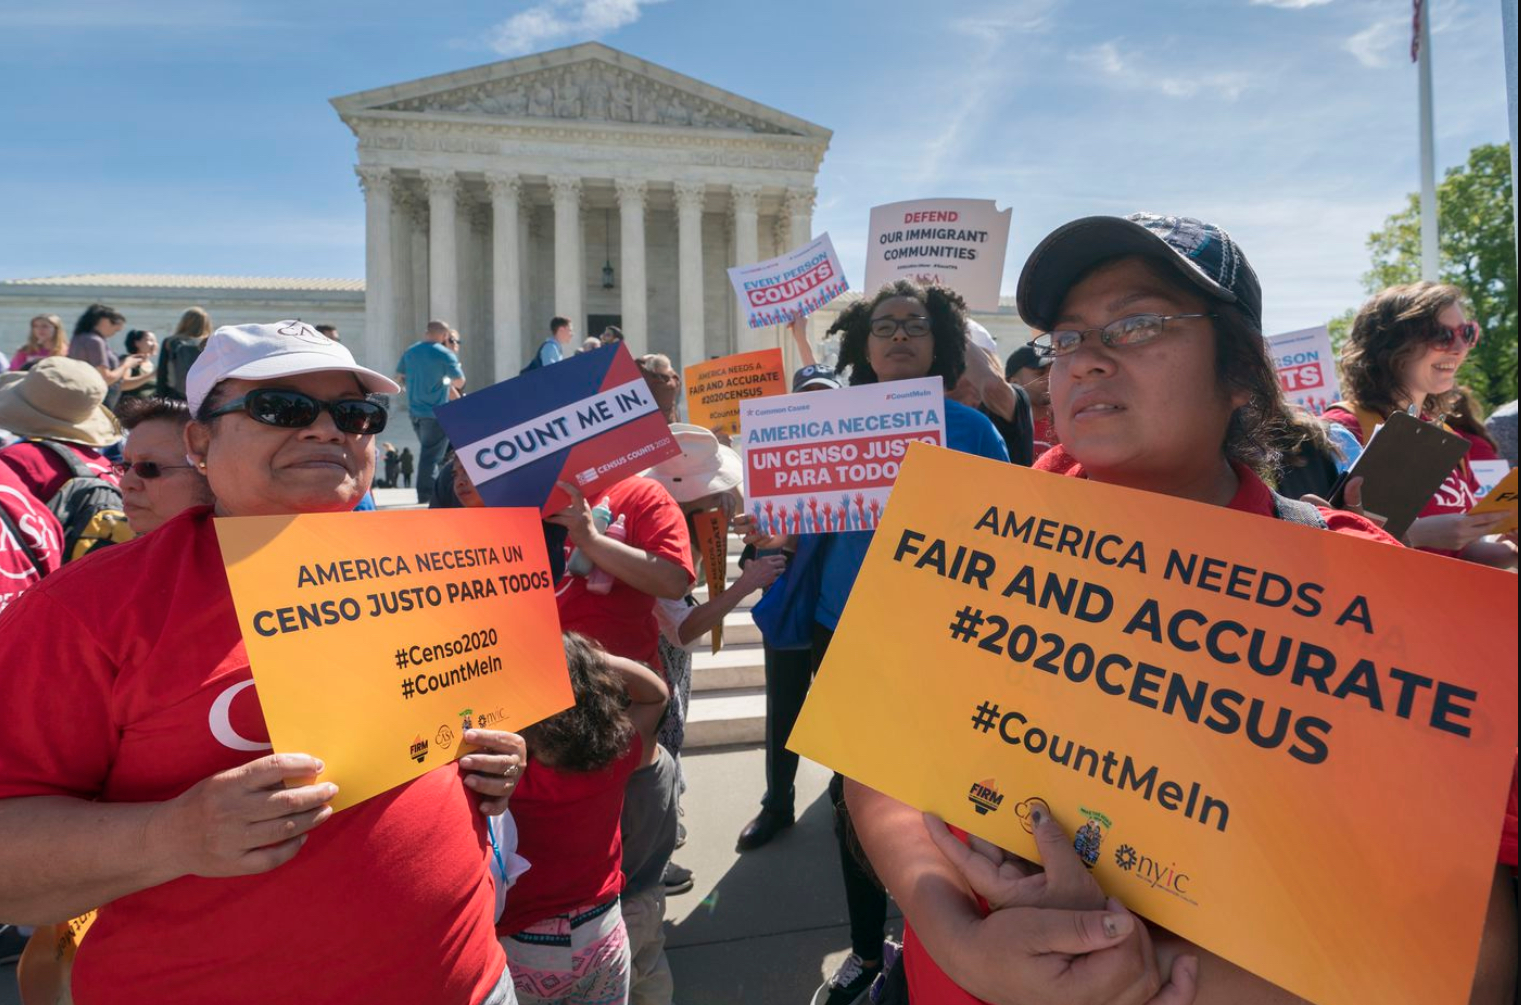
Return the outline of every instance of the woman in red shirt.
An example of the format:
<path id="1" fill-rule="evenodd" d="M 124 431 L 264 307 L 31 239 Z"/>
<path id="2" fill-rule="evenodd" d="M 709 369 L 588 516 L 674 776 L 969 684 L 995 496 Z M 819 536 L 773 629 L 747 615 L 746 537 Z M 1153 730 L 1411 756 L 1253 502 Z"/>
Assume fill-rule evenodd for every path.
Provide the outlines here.
<path id="1" fill-rule="evenodd" d="M 1346 400 L 1329 407 L 1320 418 L 1340 424 L 1365 444 L 1376 426 L 1397 410 L 1410 410 L 1426 421 L 1440 422 L 1454 409 L 1459 395 L 1456 373 L 1480 339 L 1479 327 L 1465 316 L 1462 291 L 1453 286 L 1423 282 L 1387 288 L 1370 299 L 1358 312 L 1341 355 L 1340 366 L 1347 391 Z M 1461 461 L 1433 496 L 1406 534 L 1409 545 L 1441 555 L 1502 567 L 1514 566 L 1517 553 L 1514 538 L 1488 542 L 1484 536 L 1507 518 L 1505 513 L 1470 515 L 1479 485 L 1467 459 Z"/>
<path id="2" fill-rule="evenodd" d="M 1094 217 L 1068 224 L 1044 239 L 1026 265 L 1017 289 L 1020 314 L 1040 335 L 1035 345 L 1049 356 L 1052 408 L 1060 444 L 1038 462 L 1037 468 L 1317 526 L 1395 545 L 1394 540 L 1361 517 L 1281 498 L 1262 478 L 1292 444 L 1292 424 L 1261 334 L 1261 290 L 1255 275 L 1228 233 L 1196 220 L 1139 214 L 1126 218 Z M 911 808 L 857 784 L 848 793 L 853 823 L 874 868 L 905 912 L 905 961 L 911 1000 L 944 1005 L 1015 1005 L 1035 1001 L 1086 1005 L 1150 1002 L 1286 1003 L 1300 1000 L 1225 961 L 1159 930 L 1153 949 L 1138 924 L 1128 939 L 1089 940 L 1096 952 L 1052 953 L 1048 933 L 1053 912 L 1103 910 L 1106 898 L 1049 815 L 1036 823 L 1036 838 L 1048 866 L 1041 896 L 1009 902 L 1016 886 L 1000 851 L 980 842 L 969 850 Z M 1504 870 L 1498 877 L 1474 1000 L 1498 1003 L 1515 985 L 1515 901 Z M 1129 929 L 1112 900 L 1113 926 Z"/>
<path id="3" fill-rule="evenodd" d="M 71 971 L 73 1000 L 81 1005 L 115 1002 L 341 1005 L 352 1003 L 507 1005 L 516 999 L 491 922 L 495 893 L 486 871 L 486 813 L 501 813 L 523 760 L 520 736 L 473 729 L 463 739 L 484 749 L 335 814 L 319 751 L 273 753 L 219 549 L 213 518 L 349 511 L 365 493 L 373 476 L 373 436 L 383 430 L 387 411 L 368 394 L 398 390 L 386 377 L 358 366 L 347 349 L 298 322 L 219 328 L 190 374 L 184 453 L 206 475 L 217 504 L 187 510 L 151 533 L 59 570 L 25 592 L 0 615 L 0 700 L 7 722 L 0 736 L 0 920 L 21 924 L 53 924 L 100 909 Z"/>
<path id="4" fill-rule="evenodd" d="M 519 838 L 518 852 L 531 865 L 511 889 L 497 930 L 509 959 L 520 1002 L 524 1005 L 625 1005 L 629 992 L 630 964 L 628 937 L 618 903 L 623 884 L 620 821 L 626 783 L 636 769 L 654 763 L 657 753 L 655 737 L 670 694 L 661 678 L 642 664 L 610 654 L 584 637 L 568 631 L 564 636 L 565 655 L 577 703 L 573 707 L 524 730 L 530 759 L 511 802 Z"/>

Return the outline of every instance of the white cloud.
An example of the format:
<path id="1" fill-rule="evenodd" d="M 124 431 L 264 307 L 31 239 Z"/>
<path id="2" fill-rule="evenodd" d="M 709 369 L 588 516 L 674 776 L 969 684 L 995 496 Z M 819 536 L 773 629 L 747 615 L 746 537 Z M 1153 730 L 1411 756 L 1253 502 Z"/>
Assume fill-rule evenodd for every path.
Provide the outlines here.
<path id="1" fill-rule="evenodd" d="M 1374 23 L 1347 39 L 1343 44 L 1343 49 L 1355 57 L 1364 67 L 1375 69 L 1388 66 L 1401 41 L 1408 43 L 1409 20 L 1404 19 L 1386 19 Z"/>
<path id="2" fill-rule="evenodd" d="M 1250 0 L 1251 6 L 1268 6 L 1280 9 L 1293 10 L 1301 10 L 1328 4 L 1332 0 Z"/>
<path id="3" fill-rule="evenodd" d="M 1122 51 L 1118 43 L 1111 40 L 1070 55 L 1069 59 L 1102 75 L 1118 86 L 1128 90 L 1151 90 L 1173 98 L 1185 99 L 1200 96 L 1215 96 L 1233 102 L 1246 90 L 1250 82 L 1249 76 L 1240 71 L 1175 75 L 1157 72 L 1155 56 L 1139 61 Z"/>
<path id="4" fill-rule="evenodd" d="M 516 55 L 540 49 L 551 43 L 572 40 L 579 42 L 600 37 L 634 23 L 640 19 L 646 6 L 663 0 L 543 0 L 488 30 L 487 41 L 491 48 L 504 55 Z"/>

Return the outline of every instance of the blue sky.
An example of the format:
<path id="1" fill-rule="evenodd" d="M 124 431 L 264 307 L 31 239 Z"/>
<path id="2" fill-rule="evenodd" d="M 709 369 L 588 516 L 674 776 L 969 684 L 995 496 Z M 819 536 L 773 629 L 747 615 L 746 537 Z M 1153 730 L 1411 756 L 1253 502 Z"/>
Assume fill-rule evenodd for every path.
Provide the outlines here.
<path id="1" fill-rule="evenodd" d="M 353 174 L 354 140 L 327 103 L 330 97 L 592 38 L 835 130 L 820 176 L 816 230 L 829 230 L 857 284 L 870 206 L 926 196 L 990 197 L 1015 210 L 1004 287 L 1011 292 L 1026 254 L 1049 229 L 1080 215 L 1148 210 L 1202 216 L 1234 233 L 1264 280 L 1269 331 L 1312 326 L 1360 301 L 1366 237 L 1417 186 L 1416 73 L 1408 58 L 1410 0 L 985 0 L 928 5 L 900 0 L 524 0 L 450 3 L 244 0 L 8 0 L 0 9 L 0 204 L 3 208 L 0 279 L 101 271 L 344 277 L 363 276 L 363 202 Z M 1496 0 L 1433 0 L 1439 167 L 1460 163 L 1474 144 L 1508 141 L 1501 21 Z"/>

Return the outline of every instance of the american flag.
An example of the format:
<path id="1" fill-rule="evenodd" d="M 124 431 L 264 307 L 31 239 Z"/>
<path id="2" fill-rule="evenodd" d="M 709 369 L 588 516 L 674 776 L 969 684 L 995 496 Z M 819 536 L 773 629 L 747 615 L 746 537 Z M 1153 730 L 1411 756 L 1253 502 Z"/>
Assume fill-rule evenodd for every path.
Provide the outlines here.
<path id="1" fill-rule="evenodd" d="M 1413 0 L 1412 35 L 1410 51 L 1412 63 L 1418 62 L 1420 50 L 1421 26 L 1424 5 L 1423 0 Z"/>

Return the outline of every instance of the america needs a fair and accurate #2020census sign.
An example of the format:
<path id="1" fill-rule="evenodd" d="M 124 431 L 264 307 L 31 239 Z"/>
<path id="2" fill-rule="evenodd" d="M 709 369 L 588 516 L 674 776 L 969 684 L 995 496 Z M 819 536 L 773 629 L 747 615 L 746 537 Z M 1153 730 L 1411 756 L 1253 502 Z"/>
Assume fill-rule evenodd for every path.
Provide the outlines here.
<path id="1" fill-rule="evenodd" d="M 784 394 L 787 387 L 782 351 L 776 347 L 732 355 L 687 366 L 684 371 L 689 422 L 734 438 L 740 434 L 740 403 L 745 400 Z"/>
<path id="2" fill-rule="evenodd" d="M 920 441 L 939 445 L 944 442 L 944 393 L 941 378 L 929 377 L 856 386 L 822 393 L 801 393 L 741 402 L 741 436 L 746 466 L 746 501 L 761 533 L 771 535 L 869 530 L 877 527 L 909 442 Z"/>
<path id="3" fill-rule="evenodd" d="M 1516 633 L 1517 582 L 1513 575 L 1281 521 L 913 445 L 790 744 L 797 752 L 1025 857 L 1037 857 L 1028 829 L 1031 806 L 1044 804 L 1069 831 L 1102 888 L 1158 923 L 1317 1005 L 1402 1001 L 1453 1005 L 1468 1002 L 1514 764 L 1517 728 Z M 1432 596 L 1464 596 L 1435 631 L 1426 611 Z"/>
<path id="4" fill-rule="evenodd" d="M 458 758 L 463 752 L 466 728 L 518 731 L 573 704 L 539 513 L 534 509 L 455 509 L 217 519 L 217 534 L 257 692 L 274 752 L 304 752 L 325 761 L 324 778 L 340 787 L 333 808 L 344 809 Z"/>
<path id="5" fill-rule="evenodd" d="M 681 453 L 635 361 L 622 343 L 574 356 L 496 384 L 438 408 L 435 413 L 472 482 L 488 506 L 540 508 L 545 515 L 565 509 L 570 499 L 555 483 L 565 481 L 590 498 L 611 485 Z"/>
<path id="6" fill-rule="evenodd" d="M 1012 209 L 999 211 L 992 200 L 954 199 L 927 199 L 876 206 L 870 212 L 864 291 L 870 294 L 883 285 L 902 279 L 925 285 L 941 285 L 957 291 L 972 310 L 997 311 L 1011 219 Z"/>
<path id="7" fill-rule="evenodd" d="M 802 247 L 774 258 L 750 265 L 734 267 L 727 270 L 737 297 L 746 312 L 748 328 L 756 328 L 785 324 L 814 312 L 849 288 L 828 233 Z"/>

